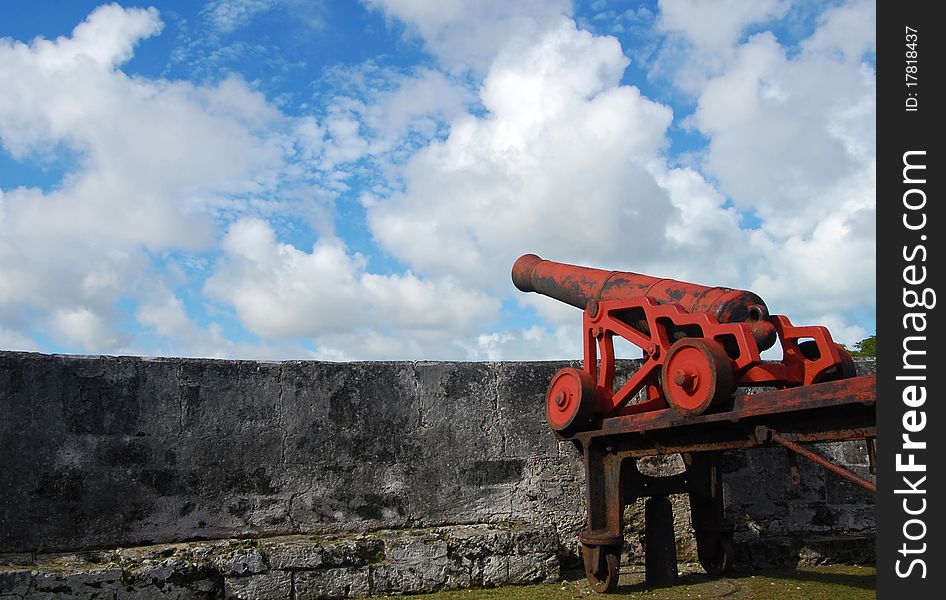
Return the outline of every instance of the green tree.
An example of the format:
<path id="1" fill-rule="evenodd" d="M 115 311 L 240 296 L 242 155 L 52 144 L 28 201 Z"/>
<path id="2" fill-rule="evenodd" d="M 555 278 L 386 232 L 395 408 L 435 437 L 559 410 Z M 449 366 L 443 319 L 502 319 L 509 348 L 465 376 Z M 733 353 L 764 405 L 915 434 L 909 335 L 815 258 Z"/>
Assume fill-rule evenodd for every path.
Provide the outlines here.
<path id="1" fill-rule="evenodd" d="M 850 351 L 851 356 L 872 357 L 876 357 L 876 333 L 854 344 L 854 350 Z"/>

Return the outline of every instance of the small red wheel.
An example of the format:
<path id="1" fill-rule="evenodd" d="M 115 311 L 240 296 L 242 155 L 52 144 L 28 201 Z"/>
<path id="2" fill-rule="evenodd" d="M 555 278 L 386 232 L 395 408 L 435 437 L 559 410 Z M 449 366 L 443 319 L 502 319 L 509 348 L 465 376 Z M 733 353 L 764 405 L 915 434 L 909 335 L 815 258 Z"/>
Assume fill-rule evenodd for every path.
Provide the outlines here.
<path id="1" fill-rule="evenodd" d="M 726 402 L 735 389 L 734 376 L 732 362 L 721 345 L 713 340 L 701 338 L 683 338 L 674 343 L 670 348 L 663 363 L 660 381 L 668 404 L 683 416 L 696 416 L 704 413 L 714 404 L 718 406 Z"/>
<path id="2" fill-rule="evenodd" d="M 596 399 L 595 392 L 595 384 L 588 373 L 573 368 L 566 368 L 557 372 L 551 381 L 547 394 L 546 403 L 547 419 L 551 429 L 567 437 L 587 427 L 593 419 Z"/>
<path id="3" fill-rule="evenodd" d="M 834 344 L 840 356 L 841 360 L 836 372 L 833 376 L 839 379 L 844 379 L 854 377 L 857 375 L 856 365 L 850 353 L 840 344 Z"/>

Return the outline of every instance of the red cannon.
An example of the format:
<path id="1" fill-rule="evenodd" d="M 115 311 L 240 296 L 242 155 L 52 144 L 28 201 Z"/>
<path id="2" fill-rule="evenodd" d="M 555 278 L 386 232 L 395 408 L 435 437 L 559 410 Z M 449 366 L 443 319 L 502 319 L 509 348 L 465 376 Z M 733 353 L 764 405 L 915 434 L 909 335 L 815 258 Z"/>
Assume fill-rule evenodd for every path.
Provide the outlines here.
<path id="1" fill-rule="evenodd" d="M 699 558 L 707 573 L 722 574 L 733 562 L 732 524 L 724 519 L 719 461 L 722 450 L 780 444 L 789 450 L 793 483 L 799 478 L 794 454 L 800 454 L 871 490 L 874 484 L 801 447 L 800 443 L 864 439 L 873 460 L 875 377 L 856 377 L 854 361 L 823 326 L 796 327 L 783 315 L 770 315 L 764 301 L 752 292 L 700 285 L 627 272 L 592 269 L 548 261 L 528 253 L 517 260 L 512 271 L 513 283 L 523 292 L 538 292 L 583 309 L 583 369 L 565 368 L 554 375 L 546 395 L 546 414 L 550 427 L 560 439 L 572 441 L 584 455 L 586 475 L 587 527 L 580 535 L 586 575 L 596 591 L 611 591 L 617 584 L 620 552 L 623 545 L 623 507 L 638 498 L 649 497 L 645 510 L 647 544 L 646 575 L 649 582 L 666 583 L 677 575 L 669 493 L 688 493 Z M 643 350 L 643 364 L 624 384 L 615 390 L 614 336 L 625 339 Z M 649 477 L 637 471 L 636 460 L 643 456 L 681 452 L 687 471 L 672 477 Z M 781 361 L 763 361 L 759 353 L 779 342 L 783 354 Z M 736 396 L 737 388 L 766 387 L 774 390 Z"/>

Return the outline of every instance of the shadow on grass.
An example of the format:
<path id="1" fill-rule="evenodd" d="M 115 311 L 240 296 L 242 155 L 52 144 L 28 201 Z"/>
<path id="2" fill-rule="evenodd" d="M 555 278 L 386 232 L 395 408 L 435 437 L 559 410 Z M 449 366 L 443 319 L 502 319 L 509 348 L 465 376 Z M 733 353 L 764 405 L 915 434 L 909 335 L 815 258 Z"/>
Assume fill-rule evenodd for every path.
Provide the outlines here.
<path id="1" fill-rule="evenodd" d="M 689 585 L 693 586 L 722 580 L 728 578 L 714 577 L 710 576 L 704 573 L 689 573 L 678 576 L 672 584 L 658 586 L 647 584 L 644 580 L 630 585 L 618 585 L 615 591 L 616 593 L 631 594 L 661 589 L 670 589 L 676 587 Z"/>
<path id="2" fill-rule="evenodd" d="M 765 577 L 772 579 L 781 579 L 850 587 L 868 590 L 875 590 L 875 575 L 871 573 L 854 573 L 799 570 L 782 569 L 762 572 Z"/>
<path id="3" fill-rule="evenodd" d="M 857 573 L 786 569 L 759 571 L 736 571 L 724 577 L 714 577 L 701 572 L 681 574 L 672 584 L 657 586 L 647 584 L 644 580 L 628 585 L 618 585 L 614 592 L 621 594 L 638 594 L 649 591 L 662 590 L 669 590 L 676 587 L 689 586 L 729 581 L 735 588 L 745 587 L 746 581 L 752 577 L 798 582 L 871 590 L 875 590 L 875 577 L 873 573 Z M 848 566 L 842 568 L 849 569 L 852 567 Z"/>

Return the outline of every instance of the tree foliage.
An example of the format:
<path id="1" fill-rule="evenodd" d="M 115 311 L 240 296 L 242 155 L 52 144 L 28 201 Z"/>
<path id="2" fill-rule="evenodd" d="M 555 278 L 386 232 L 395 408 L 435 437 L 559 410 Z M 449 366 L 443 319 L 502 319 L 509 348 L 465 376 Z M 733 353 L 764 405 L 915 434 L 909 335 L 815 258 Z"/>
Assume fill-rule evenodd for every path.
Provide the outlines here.
<path id="1" fill-rule="evenodd" d="M 854 349 L 850 351 L 851 356 L 870 357 L 876 357 L 876 333 L 854 344 Z"/>

